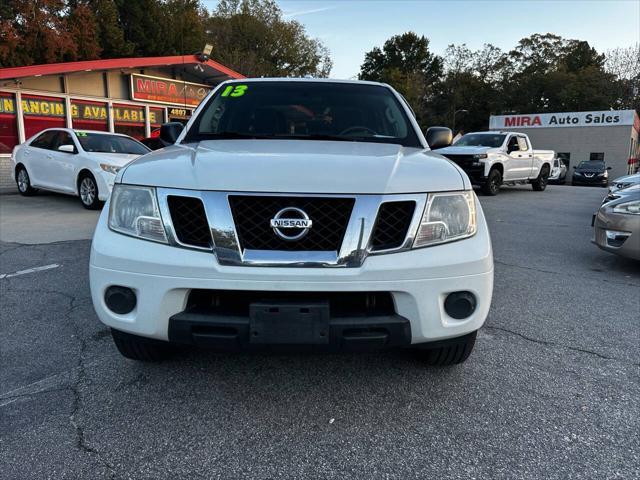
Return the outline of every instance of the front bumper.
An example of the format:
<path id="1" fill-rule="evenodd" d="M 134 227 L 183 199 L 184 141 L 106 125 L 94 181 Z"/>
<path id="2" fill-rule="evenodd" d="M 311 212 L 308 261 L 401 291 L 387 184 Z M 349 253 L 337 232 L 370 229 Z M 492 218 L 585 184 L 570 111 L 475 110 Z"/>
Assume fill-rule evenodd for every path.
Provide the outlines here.
<path id="1" fill-rule="evenodd" d="M 91 245 L 90 280 L 93 304 L 100 320 L 110 327 L 130 333 L 162 340 L 170 340 L 170 319 L 179 317 L 186 308 L 190 292 L 195 289 L 283 292 L 388 292 L 392 295 L 396 316 L 408 320 L 410 327 L 410 344 L 422 343 L 458 337 L 479 329 L 486 319 L 491 301 L 493 285 L 493 260 L 490 238 L 481 208 L 478 213 L 478 232 L 471 238 L 432 247 L 369 257 L 358 268 L 308 268 L 229 266 L 219 265 L 213 253 L 179 248 L 129 237 L 112 232 L 106 225 L 108 209 L 104 208 Z M 124 315 L 115 314 L 107 308 L 104 299 L 105 290 L 114 284 L 131 288 L 137 296 L 137 304 L 133 311 Z M 457 320 L 446 314 L 444 307 L 445 296 L 455 291 L 469 291 L 478 299 L 475 310 L 468 318 Z"/>
<path id="2" fill-rule="evenodd" d="M 116 175 L 102 170 L 98 168 L 99 169 L 94 170 L 94 177 L 96 181 L 98 189 L 98 197 L 100 201 L 106 201 L 109 197 L 113 188 Z"/>
<path id="3" fill-rule="evenodd" d="M 575 176 L 575 174 L 572 178 L 572 185 L 596 186 L 606 187 L 608 184 L 608 178 L 604 177 L 593 177 Z"/>
<path id="4" fill-rule="evenodd" d="M 594 235 L 592 242 L 603 250 L 636 260 L 640 260 L 640 219 L 635 215 L 613 213 L 609 207 L 605 204 L 597 213 L 594 220 Z M 607 235 L 607 232 L 619 232 L 616 234 L 612 233 L 610 239 Z"/>

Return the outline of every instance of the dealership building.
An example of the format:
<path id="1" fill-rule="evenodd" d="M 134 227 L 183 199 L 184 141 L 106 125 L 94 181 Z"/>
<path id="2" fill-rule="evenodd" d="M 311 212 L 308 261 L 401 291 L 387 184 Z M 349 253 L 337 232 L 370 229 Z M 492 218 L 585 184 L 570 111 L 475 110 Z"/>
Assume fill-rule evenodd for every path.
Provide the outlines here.
<path id="1" fill-rule="evenodd" d="M 13 147 L 46 128 L 63 127 L 124 133 L 138 139 L 149 137 L 152 131 L 167 121 L 186 121 L 200 102 L 214 86 L 228 79 L 244 77 L 240 74 L 210 59 L 193 55 L 179 56 L 111 59 L 40 65 L 0 69 L 0 189 L 15 188 L 10 165 L 10 158 Z"/>
<path id="2" fill-rule="evenodd" d="M 518 114 L 491 116 L 489 126 L 491 130 L 512 131 L 522 131 L 530 137 L 534 149 L 553 150 L 565 161 L 569 168 L 575 166 L 582 161 L 595 160 L 603 160 L 611 169 L 609 176 L 613 178 L 638 171 L 640 154 L 639 136 L 640 132 L 640 120 L 636 111 L 632 110 L 614 111 L 565 112 L 559 113 Z M 571 170 L 566 177 L 568 182 L 571 177 Z"/>

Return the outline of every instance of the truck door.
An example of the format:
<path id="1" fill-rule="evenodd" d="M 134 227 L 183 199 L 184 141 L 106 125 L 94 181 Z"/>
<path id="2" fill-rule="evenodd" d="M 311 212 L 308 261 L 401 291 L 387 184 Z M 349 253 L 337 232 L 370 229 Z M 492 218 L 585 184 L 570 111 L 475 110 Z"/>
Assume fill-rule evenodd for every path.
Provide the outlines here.
<path id="1" fill-rule="evenodd" d="M 512 135 L 509 139 L 507 145 L 507 161 L 505 167 L 504 181 L 508 181 L 521 180 L 529 178 L 532 162 L 532 152 L 527 150 L 527 143 L 525 138 L 518 135 Z"/>
<path id="2" fill-rule="evenodd" d="M 521 178 L 527 179 L 528 178 L 532 178 L 532 176 L 537 176 L 537 169 L 534 165 L 534 159 L 533 150 L 530 145 L 527 137 L 518 134 L 517 139 L 520 150 L 521 158 L 523 159 L 522 164 L 522 174 Z"/>

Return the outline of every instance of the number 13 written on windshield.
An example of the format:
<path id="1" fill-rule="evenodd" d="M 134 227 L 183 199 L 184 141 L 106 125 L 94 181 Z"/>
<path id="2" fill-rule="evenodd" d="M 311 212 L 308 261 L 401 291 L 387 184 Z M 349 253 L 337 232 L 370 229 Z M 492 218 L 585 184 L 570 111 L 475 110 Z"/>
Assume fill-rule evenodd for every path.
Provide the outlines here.
<path id="1" fill-rule="evenodd" d="M 239 97 L 244 95 L 249 86 L 246 85 L 228 85 L 220 96 L 225 97 Z"/>

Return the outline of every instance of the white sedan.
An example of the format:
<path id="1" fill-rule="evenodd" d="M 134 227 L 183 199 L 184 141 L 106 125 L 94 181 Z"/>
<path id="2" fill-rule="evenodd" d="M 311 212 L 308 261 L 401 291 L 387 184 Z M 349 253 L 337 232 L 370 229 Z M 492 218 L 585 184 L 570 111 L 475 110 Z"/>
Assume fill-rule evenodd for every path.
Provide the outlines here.
<path id="1" fill-rule="evenodd" d="M 38 189 L 49 190 L 79 196 L 83 206 L 88 209 L 97 209 L 110 195 L 117 172 L 123 167 L 138 157 L 152 151 L 147 147 L 129 136 L 114 133 L 63 128 L 55 128 L 42 131 L 14 149 L 12 157 L 13 169 L 19 193 L 26 196 L 34 194 Z"/>

